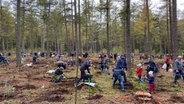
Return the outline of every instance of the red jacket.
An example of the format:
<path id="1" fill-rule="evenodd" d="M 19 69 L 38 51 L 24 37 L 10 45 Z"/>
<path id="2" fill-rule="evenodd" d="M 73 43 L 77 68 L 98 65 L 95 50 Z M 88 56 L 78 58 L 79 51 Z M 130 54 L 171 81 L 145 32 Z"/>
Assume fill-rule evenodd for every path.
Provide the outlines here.
<path id="1" fill-rule="evenodd" d="M 142 76 L 142 68 L 138 68 L 137 67 L 136 72 L 138 76 Z"/>
<path id="2" fill-rule="evenodd" d="M 166 64 L 170 64 L 170 57 L 168 56 L 166 56 Z"/>

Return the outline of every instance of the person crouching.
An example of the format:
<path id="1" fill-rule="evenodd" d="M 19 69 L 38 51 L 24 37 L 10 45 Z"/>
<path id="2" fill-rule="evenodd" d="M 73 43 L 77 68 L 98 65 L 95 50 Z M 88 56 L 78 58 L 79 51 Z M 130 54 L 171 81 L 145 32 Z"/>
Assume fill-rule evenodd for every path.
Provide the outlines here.
<path id="1" fill-rule="evenodd" d="M 56 70 L 52 79 L 55 83 L 61 82 L 61 80 L 63 77 L 63 73 L 62 69 L 58 67 Z"/>
<path id="2" fill-rule="evenodd" d="M 89 67 L 92 66 L 92 62 L 93 61 L 89 60 L 85 62 L 81 65 L 80 69 L 81 73 L 81 77 L 80 78 L 77 82 L 77 85 L 82 79 L 84 81 L 86 75 L 85 70 L 87 70 L 90 75 Z"/>
<path id="3" fill-rule="evenodd" d="M 57 67 L 59 68 L 63 68 L 65 71 L 66 67 L 66 63 L 62 61 L 57 61 Z"/>

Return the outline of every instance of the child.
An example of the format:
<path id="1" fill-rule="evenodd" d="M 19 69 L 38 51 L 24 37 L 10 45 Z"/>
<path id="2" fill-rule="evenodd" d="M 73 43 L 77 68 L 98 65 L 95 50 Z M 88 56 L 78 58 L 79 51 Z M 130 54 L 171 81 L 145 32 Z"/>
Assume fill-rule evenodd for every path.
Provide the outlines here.
<path id="1" fill-rule="evenodd" d="M 55 72 L 53 76 L 51 81 L 54 81 L 56 83 L 60 82 L 62 78 L 64 78 L 62 69 L 59 67 L 58 67 Z"/>
<path id="2" fill-rule="evenodd" d="M 153 71 L 149 71 L 149 74 L 148 72 L 149 76 L 147 78 L 147 79 L 149 82 L 149 93 L 151 93 L 153 91 L 155 95 L 156 91 L 156 87 L 154 83 L 154 78 Z"/>
<path id="3" fill-rule="evenodd" d="M 137 75 L 139 79 L 140 80 L 141 80 L 142 72 L 142 64 L 139 64 L 137 65 L 138 67 L 136 70 Z"/>

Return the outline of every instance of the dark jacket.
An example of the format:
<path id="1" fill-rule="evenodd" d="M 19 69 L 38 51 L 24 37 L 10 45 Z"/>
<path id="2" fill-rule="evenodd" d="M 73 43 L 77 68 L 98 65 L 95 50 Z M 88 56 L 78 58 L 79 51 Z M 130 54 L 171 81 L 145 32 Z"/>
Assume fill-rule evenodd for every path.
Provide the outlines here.
<path id="1" fill-rule="evenodd" d="M 146 62 L 143 64 L 148 64 L 149 67 L 153 69 L 154 69 L 155 66 L 156 68 L 156 64 L 152 61 L 148 61 L 150 62 Z"/>
<path id="2" fill-rule="evenodd" d="M 89 73 L 90 73 L 89 69 L 90 65 L 91 65 L 89 61 L 87 61 L 83 63 L 80 68 L 80 71 L 84 71 L 87 70 L 88 72 Z"/>
<path id="3" fill-rule="evenodd" d="M 0 61 L 5 60 L 5 57 L 1 56 L 0 57 Z"/>
<path id="4" fill-rule="evenodd" d="M 63 73 L 62 69 L 58 68 L 57 68 L 55 72 L 55 75 L 62 75 Z"/>
<path id="5" fill-rule="evenodd" d="M 120 58 L 117 63 L 116 68 L 117 69 L 122 69 L 126 67 L 126 59 L 124 58 Z"/>
<path id="6" fill-rule="evenodd" d="M 149 84 L 154 84 L 154 76 L 150 76 L 146 79 L 149 81 Z"/>

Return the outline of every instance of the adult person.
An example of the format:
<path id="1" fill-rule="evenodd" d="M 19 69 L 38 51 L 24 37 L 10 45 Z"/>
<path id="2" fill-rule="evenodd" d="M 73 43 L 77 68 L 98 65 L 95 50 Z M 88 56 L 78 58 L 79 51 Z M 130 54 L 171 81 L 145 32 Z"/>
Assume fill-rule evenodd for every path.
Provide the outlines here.
<path id="1" fill-rule="evenodd" d="M 8 59 L 4 56 L 3 57 L 1 53 L 0 55 L 0 62 L 2 62 L 2 64 L 7 65 L 9 65 Z"/>
<path id="2" fill-rule="evenodd" d="M 62 61 L 57 61 L 57 67 L 60 68 L 66 69 L 66 63 Z"/>
<path id="3" fill-rule="evenodd" d="M 114 68 L 113 77 L 113 87 L 114 87 L 117 80 L 118 78 L 119 81 L 121 86 L 121 90 L 124 91 L 125 91 L 124 84 L 122 77 L 123 74 L 125 82 L 127 82 L 126 75 L 124 69 L 124 63 L 125 59 L 124 61 L 124 55 L 121 55 L 119 60 L 118 61 L 115 70 Z"/>
<path id="4" fill-rule="evenodd" d="M 146 62 L 143 64 L 148 64 L 148 66 L 146 70 L 147 70 L 147 75 L 149 72 L 150 71 L 157 72 L 155 69 L 157 68 L 155 63 L 151 57 L 149 61 L 150 62 Z"/>
<path id="5" fill-rule="evenodd" d="M 184 81 L 184 74 L 182 68 L 183 70 L 184 65 L 181 60 L 182 60 L 182 56 L 178 56 L 174 63 L 174 71 L 175 75 L 174 80 L 175 85 L 180 76 L 181 75 Z"/>
<path id="6" fill-rule="evenodd" d="M 89 60 L 87 61 L 86 61 L 82 64 L 80 68 L 81 76 L 79 80 L 77 81 L 77 85 L 82 79 L 84 81 L 85 80 L 85 76 L 86 76 L 85 70 L 87 70 L 90 75 L 90 72 L 89 67 L 92 66 L 92 62 L 93 61 Z"/>
<path id="7" fill-rule="evenodd" d="M 167 54 L 166 57 L 166 63 L 167 67 L 166 65 L 166 71 L 168 72 L 170 65 L 170 59 L 171 61 L 169 54 Z"/>

